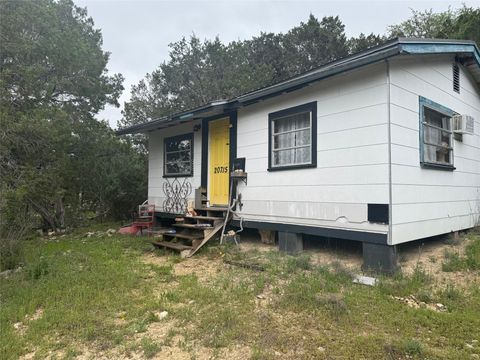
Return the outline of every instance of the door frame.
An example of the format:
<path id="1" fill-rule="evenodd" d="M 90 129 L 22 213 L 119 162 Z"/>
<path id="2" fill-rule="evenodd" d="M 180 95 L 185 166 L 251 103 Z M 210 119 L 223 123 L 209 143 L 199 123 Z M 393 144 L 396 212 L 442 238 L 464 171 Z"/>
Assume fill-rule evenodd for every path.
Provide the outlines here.
<path id="1" fill-rule="evenodd" d="M 201 170 L 201 187 L 207 189 L 208 194 L 208 182 L 209 170 L 208 166 L 209 160 L 209 122 L 212 121 L 224 118 L 229 118 L 230 122 L 230 130 L 229 134 L 230 138 L 229 144 L 229 185 L 230 183 L 230 175 L 234 160 L 237 156 L 237 111 L 233 111 L 211 117 L 202 119 L 202 147 Z M 229 194 L 229 199 L 236 194 L 236 189 L 233 189 L 233 194 Z"/>

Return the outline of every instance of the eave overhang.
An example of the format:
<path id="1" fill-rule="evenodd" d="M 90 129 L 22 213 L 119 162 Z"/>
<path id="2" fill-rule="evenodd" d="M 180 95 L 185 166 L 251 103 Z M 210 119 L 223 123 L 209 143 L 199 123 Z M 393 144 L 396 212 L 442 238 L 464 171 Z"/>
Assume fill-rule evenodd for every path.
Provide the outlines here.
<path id="1" fill-rule="evenodd" d="M 229 113 L 240 107 L 247 106 L 266 99 L 297 90 L 329 77 L 390 58 L 399 55 L 424 55 L 447 54 L 455 55 L 470 72 L 480 86 L 480 51 L 475 42 L 464 40 L 418 39 L 398 38 L 381 45 L 326 64 L 317 69 L 305 73 L 275 84 L 239 96 L 230 100 L 221 100 L 212 102 L 197 108 L 149 121 L 143 124 L 136 125 L 115 131 L 117 135 L 136 133 L 144 133 L 192 121 Z"/>

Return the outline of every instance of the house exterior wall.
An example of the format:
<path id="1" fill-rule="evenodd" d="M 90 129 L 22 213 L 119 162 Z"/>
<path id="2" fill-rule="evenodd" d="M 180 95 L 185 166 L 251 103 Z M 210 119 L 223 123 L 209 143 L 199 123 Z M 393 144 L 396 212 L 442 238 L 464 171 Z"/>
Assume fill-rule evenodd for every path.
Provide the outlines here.
<path id="1" fill-rule="evenodd" d="M 385 62 L 336 76 L 300 90 L 286 94 L 238 110 L 237 139 L 237 157 L 245 157 L 249 185 L 239 184 L 238 192 L 242 194 L 243 207 L 239 213 L 245 221 L 277 223 L 387 233 L 388 225 L 368 223 L 367 218 L 367 203 L 389 204 L 387 75 Z M 274 171 L 268 172 L 268 114 L 313 101 L 317 101 L 317 168 Z"/>
<path id="2" fill-rule="evenodd" d="M 151 204 L 155 204 L 156 210 L 163 212 L 165 203 L 167 196 L 164 190 L 164 184 L 172 184 L 175 178 L 164 178 L 164 138 L 190 133 L 194 133 L 193 142 L 193 176 L 189 177 L 178 177 L 179 185 L 189 186 L 183 182 L 189 183 L 190 192 L 187 196 L 187 200 L 189 199 L 193 200 L 195 196 L 194 192 L 196 188 L 200 187 L 201 181 L 201 166 L 202 144 L 201 131 L 193 132 L 193 127 L 201 122 L 197 121 L 195 122 L 187 123 L 155 131 L 148 133 L 149 145 L 148 201 Z"/>
<path id="3" fill-rule="evenodd" d="M 391 144 L 392 170 L 392 224 L 391 245 L 472 227 L 478 224 L 480 208 L 480 93 L 478 87 L 464 68 L 460 67 L 460 94 L 453 91 L 452 57 L 447 56 L 425 57 L 418 56 L 405 58 L 400 57 L 390 60 Z M 420 164 L 419 113 L 419 95 L 461 114 L 468 114 L 475 118 L 475 135 L 463 135 L 463 142 L 453 140 L 454 171 L 422 168 Z"/>
<path id="4" fill-rule="evenodd" d="M 237 157 L 245 157 L 248 185 L 239 182 L 238 191 L 242 196 L 243 207 L 236 212 L 248 223 L 263 222 L 327 228 L 385 234 L 390 230 L 388 225 L 367 222 L 368 204 L 389 204 L 391 196 L 391 231 L 388 242 L 392 245 L 430 236 L 478 226 L 480 209 L 480 90 L 467 71 L 461 67 L 460 95 L 452 90 L 452 56 L 411 56 L 393 58 L 386 62 L 370 65 L 321 81 L 297 91 L 285 94 L 239 109 L 237 116 Z M 268 114 L 314 101 L 317 103 L 317 168 L 268 171 Z M 455 171 L 428 169 L 420 167 L 419 114 L 419 96 L 429 99 L 460 114 L 467 114 L 475 117 L 475 135 L 463 135 L 463 142 L 453 140 Z M 175 180 L 163 177 L 163 154 L 164 138 L 193 132 L 193 127 L 201 122 L 192 122 L 149 133 L 149 174 L 148 199 L 162 212 L 166 196 L 163 185 Z M 193 142 L 193 177 L 179 178 L 181 185 L 185 179 L 192 187 L 187 199 L 194 199 L 194 190 L 201 185 L 202 151 L 202 131 L 196 131 Z"/>

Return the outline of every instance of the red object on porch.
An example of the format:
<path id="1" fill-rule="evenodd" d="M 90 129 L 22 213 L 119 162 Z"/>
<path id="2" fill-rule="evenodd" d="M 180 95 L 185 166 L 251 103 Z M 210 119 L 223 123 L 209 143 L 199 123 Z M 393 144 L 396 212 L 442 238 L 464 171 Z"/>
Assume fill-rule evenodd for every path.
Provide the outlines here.
<path id="1" fill-rule="evenodd" d="M 146 204 L 139 206 L 138 214 L 133 223 L 131 227 L 136 227 L 143 235 L 143 229 L 152 229 L 155 223 L 155 205 Z"/>

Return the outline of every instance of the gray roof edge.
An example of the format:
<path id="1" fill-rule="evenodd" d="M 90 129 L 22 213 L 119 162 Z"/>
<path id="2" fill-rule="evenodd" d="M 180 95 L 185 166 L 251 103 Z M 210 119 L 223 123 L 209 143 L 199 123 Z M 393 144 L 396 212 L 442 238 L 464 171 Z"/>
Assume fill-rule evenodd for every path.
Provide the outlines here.
<path id="1" fill-rule="evenodd" d="M 153 129 L 162 124 L 170 122 L 176 119 L 188 118 L 196 113 L 200 113 L 204 111 L 213 109 L 217 107 L 225 107 L 229 104 L 229 100 L 216 100 L 204 105 L 178 113 L 175 113 L 169 116 L 165 116 L 153 119 L 148 122 L 134 125 L 116 130 L 115 133 L 117 135 L 123 135 L 133 133 L 139 133 Z"/>
<path id="2" fill-rule="evenodd" d="M 471 47 L 466 51 L 471 52 L 472 45 L 475 53 L 474 56 L 478 60 L 479 49 L 476 43 L 470 40 L 442 39 L 397 38 L 386 43 L 347 57 L 324 65 L 316 69 L 284 81 L 270 86 L 241 95 L 236 99 L 241 103 L 247 103 L 253 101 L 257 98 L 276 94 L 286 91 L 290 88 L 295 87 L 303 83 L 307 83 L 320 80 L 327 77 L 362 66 L 373 63 L 398 54 L 405 52 L 405 45 L 430 45 L 443 47 L 447 45 L 455 45 L 457 49 L 462 45 Z M 420 54 L 420 52 L 411 54 Z"/>
<path id="3" fill-rule="evenodd" d="M 318 68 L 296 76 L 278 83 L 246 93 L 230 100 L 226 100 L 214 101 L 196 108 L 173 114 L 173 115 L 151 120 L 150 122 L 140 124 L 117 130 L 115 134 L 120 135 L 143 132 L 154 129 L 161 124 L 178 120 L 188 116 L 218 107 L 223 106 L 225 111 L 230 111 L 239 106 L 245 106 L 262 98 L 266 98 L 271 97 L 306 86 L 311 83 L 347 71 L 383 60 L 402 53 L 415 55 L 441 53 L 450 53 L 442 49 L 431 48 L 438 46 L 444 49 L 446 45 L 453 45 L 452 49 L 463 49 L 467 53 L 473 52 L 473 57 L 480 69 L 480 51 L 478 46 L 475 42 L 470 40 L 438 39 L 398 38 L 389 41 L 383 44 L 326 64 Z M 430 46 L 429 50 L 425 47 L 417 51 L 411 52 L 411 45 Z M 465 48 L 459 48 L 462 44 Z"/>
<path id="4" fill-rule="evenodd" d="M 298 82 L 305 81 L 305 79 L 313 79 L 318 75 L 332 68 L 337 67 L 357 61 L 368 56 L 372 56 L 377 53 L 380 52 L 398 48 L 398 39 L 394 39 L 389 41 L 386 43 L 360 52 L 325 64 L 320 67 L 272 85 L 255 90 L 239 96 L 236 98 L 240 102 L 244 102 L 244 99 L 249 99 L 262 92 L 266 92 L 272 89 L 283 87 L 287 87 L 290 85 L 295 86 Z"/>

